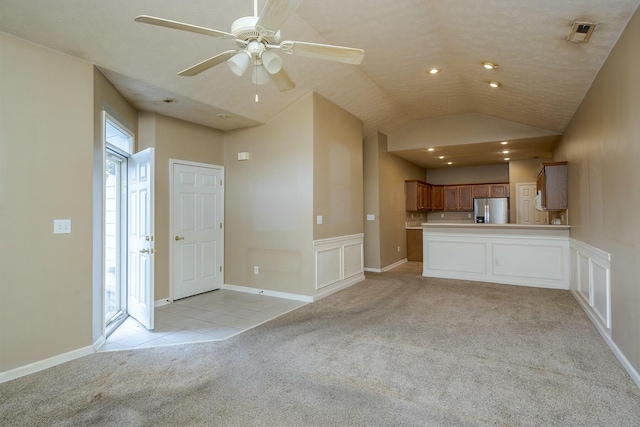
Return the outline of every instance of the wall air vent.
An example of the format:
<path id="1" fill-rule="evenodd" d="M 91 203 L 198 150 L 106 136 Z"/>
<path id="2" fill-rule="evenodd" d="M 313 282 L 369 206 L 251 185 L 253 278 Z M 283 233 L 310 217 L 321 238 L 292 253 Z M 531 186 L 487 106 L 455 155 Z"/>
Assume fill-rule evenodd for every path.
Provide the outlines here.
<path id="1" fill-rule="evenodd" d="M 576 43 L 587 43 L 597 25 L 596 23 L 590 22 L 582 22 L 574 21 L 573 23 L 571 32 L 568 38 L 568 41 Z"/>

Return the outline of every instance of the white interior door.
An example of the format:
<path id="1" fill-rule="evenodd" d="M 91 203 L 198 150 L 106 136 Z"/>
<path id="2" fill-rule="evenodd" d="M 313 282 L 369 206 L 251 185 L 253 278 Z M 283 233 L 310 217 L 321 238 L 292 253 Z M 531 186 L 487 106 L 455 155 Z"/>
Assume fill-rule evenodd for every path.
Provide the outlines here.
<path id="1" fill-rule="evenodd" d="M 154 176 L 153 172 L 154 156 L 153 147 L 130 156 L 128 162 L 128 249 L 127 266 L 128 270 L 127 281 L 127 307 L 128 313 L 149 330 L 154 329 L 154 282 L 153 278 L 154 266 L 153 260 L 154 246 Z"/>
<path id="2" fill-rule="evenodd" d="M 516 183 L 517 195 L 517 224 L 523 224 L 540 225 L 548 223 L 548 215 L 546 212 L 542 212 L 535 209 L 536 197 L 536 183 Z"/>
<path id="3" fill-rule="evenodd" d="M 212 167 L 174 163 L 172 173 L 173 179 L 172 196 L 173 254 L 172 269 L 173 299 L 178 299 L 221 288 L 223 283 L 223 194 L 222 179 L 223 171 L 221 167 Z"/>

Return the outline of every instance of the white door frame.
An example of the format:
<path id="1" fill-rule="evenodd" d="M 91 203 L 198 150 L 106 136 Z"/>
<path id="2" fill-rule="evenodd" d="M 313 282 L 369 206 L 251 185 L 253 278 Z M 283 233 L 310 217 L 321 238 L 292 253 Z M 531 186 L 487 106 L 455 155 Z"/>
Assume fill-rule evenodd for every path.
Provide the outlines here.
<path id="1" fill-rule="evenodd" d="M 170 225 L 168 246 L 169 250 L 169 279 L 170 289 L 169 302 L 174 302 L 174 256 L 173 251 L 175 233 L 174 232 L 174 206 L 173 175 L 174 165 L 178 164 L 182 165 L 200 167 L 210 169 L 215 169 L 220 171 L 223 183 L 220 187 L 221 191 L 222 209 L 221 218 L 224 225 L 224 184 L 225 183 L 224 170 L 224 166 L 203 163 L 176 159 L 169 159 L 169 192 L 170 198 L 169 202 L 170 208 L 169 227 Z M 223 226 L 221 231 L 222 235 L 222 261 L 221 265 L 224 265 L 224 226 Z M 222 272 L 224 284 L 224 267 Z"/>

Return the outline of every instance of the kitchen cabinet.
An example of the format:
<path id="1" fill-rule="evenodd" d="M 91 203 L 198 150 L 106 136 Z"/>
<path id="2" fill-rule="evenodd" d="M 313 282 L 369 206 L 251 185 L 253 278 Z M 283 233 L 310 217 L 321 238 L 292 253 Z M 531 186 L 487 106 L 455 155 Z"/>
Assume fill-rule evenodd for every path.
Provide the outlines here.
<path id="1" fill-rule="evenodd" d="M 465 185 L 461 186 L 444 186 L 444 211 L 473 211 L 473 194 L 471 185 Z"/>
<path id="2" fill-rule="evenodd" d="M 568 197 L 567 193 L 568 179 L 568 167 L 567 162 L 555 162 L 553 163 L 545 163 L 541 164 L 538 170 L 538 174 L 536 184 L 537 190 L 540 195 L 539 207 L 543 210 L 547 211 L 554 210 L 564 210 L 568 208 Z"/>
<path id="3" fill-rule="evenodd" d="M 510 188 L 509 183 L 493 183 L 491 184 L 485 184 L 473 185 L 473 198 L 505 197 L 509 197 L 510 192 Z"/>
<path id="4" fill-rule="evenodd" d="M 407 180 L 405 183 L 406 211 L 422 211 L 431 209 L 431 185 L 425 182 L 417 180 Z"/>
<path id="5" fill-rule="evenodd" d="M 423 261 L 423 229 L 406 229 L 407 255 L 407 261 Z"/>
<path id="6" fill-rule="evenodd" d="M 439 211 L 444 210 L 444 186 L 432 186 L 431 193 L 431 200 L 432 204 L 431 204 L 433 211 Z"/>

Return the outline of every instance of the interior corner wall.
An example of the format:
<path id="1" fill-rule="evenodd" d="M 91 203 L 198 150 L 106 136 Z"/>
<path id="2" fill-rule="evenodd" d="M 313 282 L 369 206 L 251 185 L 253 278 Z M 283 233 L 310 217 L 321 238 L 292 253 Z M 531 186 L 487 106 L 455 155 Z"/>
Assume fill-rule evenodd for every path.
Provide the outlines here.
<path id="1" fill-rule="evenodd" d="M 92 213 L 93 247 L 92 279 L 93 295 L 92 310 L 93 316 L 92 339 L 94 343 L 103 335 L 104 313 L 104 292 L 103 288 L 104 266 L 103 236 L 104 212 L 103 202 L 104 196 L 105 162 L 105 152 L 104 137 L 105 133 L 103 111 L 106 111 L 134 134 L 137 142 L 138 132 L 138 112 L 101 73 L 97 68 L 93 66 L 93 189 L 93 209 Z"/>
<path id="2" fill-rule="evenodd" d="M 640 222 L 637 217 L 640 210 L 640 145 L 638 141 L 640 137 L 640 57 L 640 10 L 637 10 L 605 62 L 566 130 L 553 156 L 556 161 L 569 161 L 569 202 L 571 221 L 571 237 L 596 247 L 611 254 L 611 306 L 612 340 L 635 369 L 640 373 L 640 266 Z"/>
<path id="3" fill-rule="evenodd" d="M 313 218 L 313 93 L 306 95 L 276 116 L 265 125 L 226 132 L 224 137 L 225 173 L 226 178 L 225 195 L 225 284 L 310 296 L 314 294 Z M 239 152 L 249 152 L 250 160 L 241 161 L 237 159 Z M 259 274 L 253 274 L 253 266 L 259 266 Z"/>
<path id="4" fill-rule="evenodd" d="M 90 346 L 92 341 L 92 196 L 93 134 L 93 68 L 90 63 L 50 50 L 0 32 L 0 122 L 0 236 L 0 373 L 11 370 L 55 356 Z M 71 219 L 71 233 L 53 235 L 53 219 Z"/>
<path id="5" fill-rule="evenodd" d="M 154 272 L 154 300 L 168 299 L 170 295 L 170 253 L 172 236 L 169 235 L 170 229 L 170 160 L 174 159 L 224 166 L 224 132 L 215 129 L 158 114 L 146 112 L 141 112 L 139 121 L 140 133 L 140 150 L 150 147 L 155 147 L 155 247 L 157 251 L 155 255 Z"/>
<path id="6" fill-rule="evenodd" d="M 374 215 L 374 221 L 365 220 L 364 225 L 364 268 L 371 269 L 377 270 L 381 269 L 380 250 L 380 206 L 379 153 L 378 143 L 381 133 L 375 132 L 363 139 L 363 162 L 364 210 L 365 215 Z"/>
<path id="7" fill-rule="evenodd" d="M 363 206 L 363 145 L 362 122 L 355 116 L 320 95 L 313 93 L 313 220 L 322 215 L 322 225 L 314 221 L 313 239 L 317 240 L 363 233 L 364 229 Z"/>
<path id="8" fill-rule="evenodd" d="M 406 245 L 406 219 L 405 180 L 423 180 L 427 177 L 425 169 L 400 158 L 387 151 L 387 136 L 381 133 L 378 138 L 380 206 L 379 210 L 380 234 L 380 260 L 382 269 L 407 258 Z"/>

